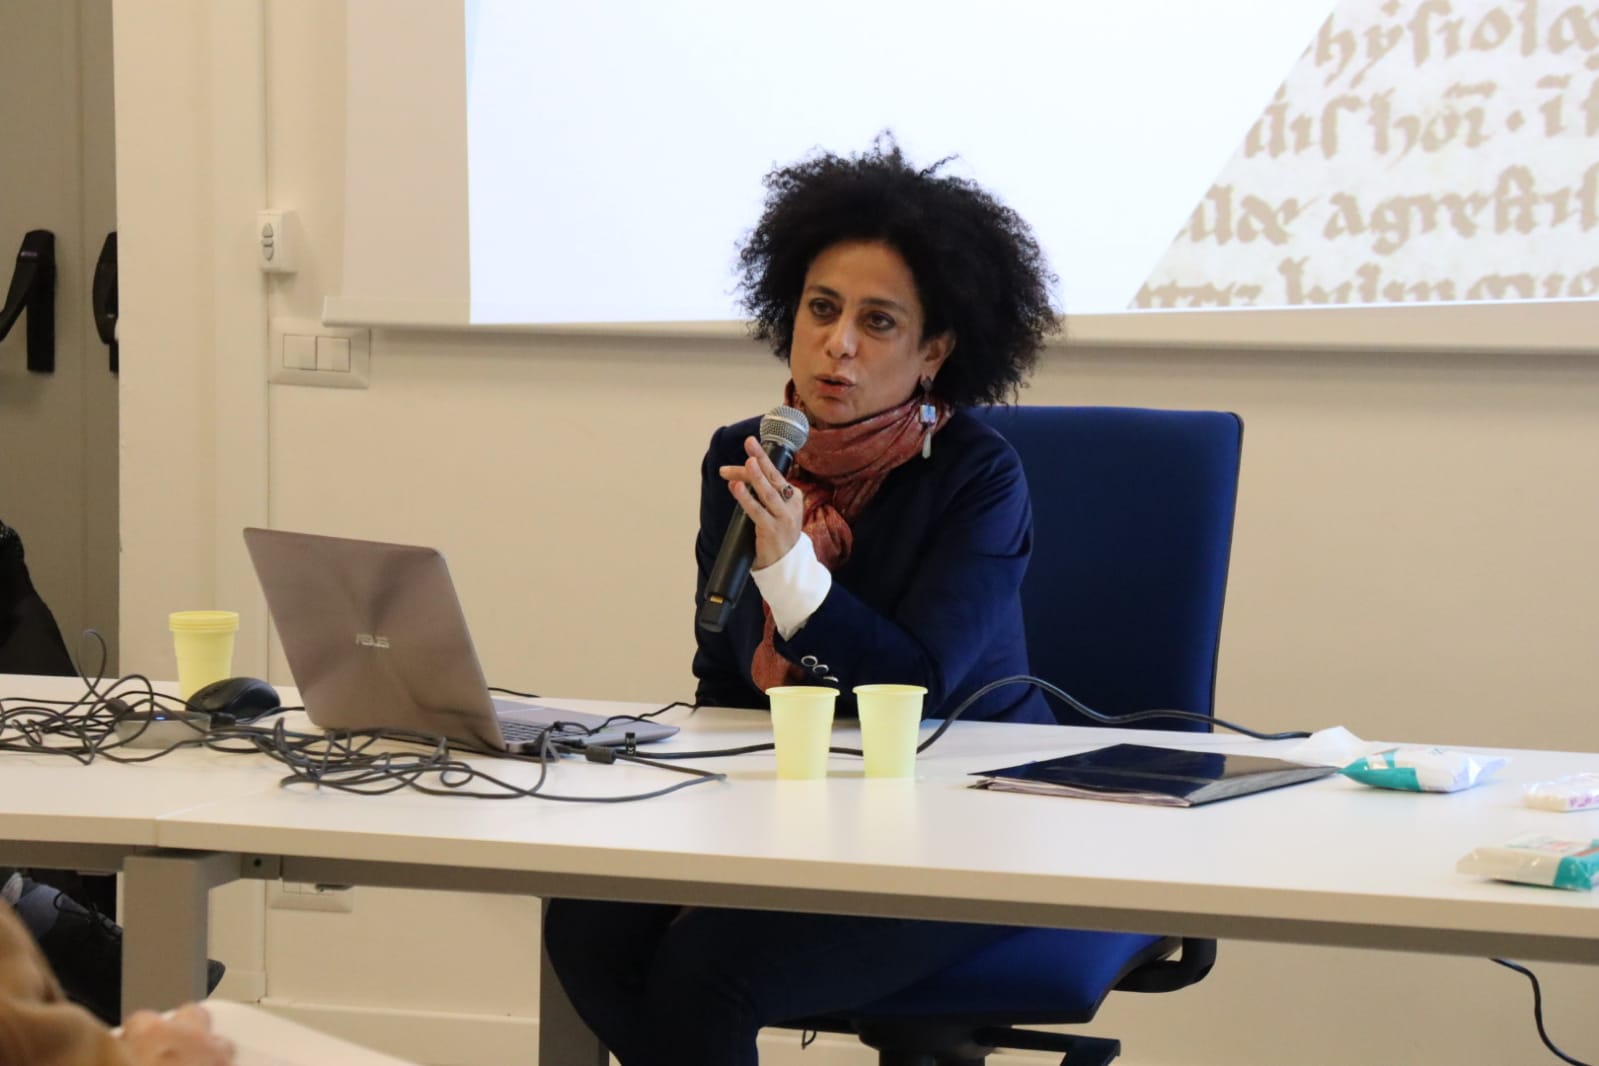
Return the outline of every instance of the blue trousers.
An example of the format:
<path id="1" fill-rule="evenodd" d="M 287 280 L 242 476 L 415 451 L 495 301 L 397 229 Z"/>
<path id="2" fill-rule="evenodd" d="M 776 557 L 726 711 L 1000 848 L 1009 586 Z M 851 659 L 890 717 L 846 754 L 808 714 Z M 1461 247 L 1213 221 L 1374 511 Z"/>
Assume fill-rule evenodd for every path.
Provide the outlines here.
<path id="1" fill-rule="evenodd" d="M 756 1036 L 763 1026 L 865 1006 L 937 972 L 1015 931 L 1007 927 L 921 921 L 556 899 L 548 907 L 543 941 L 555 971 L 577 1012 L 624 1066 L 756 1066 Z"/>

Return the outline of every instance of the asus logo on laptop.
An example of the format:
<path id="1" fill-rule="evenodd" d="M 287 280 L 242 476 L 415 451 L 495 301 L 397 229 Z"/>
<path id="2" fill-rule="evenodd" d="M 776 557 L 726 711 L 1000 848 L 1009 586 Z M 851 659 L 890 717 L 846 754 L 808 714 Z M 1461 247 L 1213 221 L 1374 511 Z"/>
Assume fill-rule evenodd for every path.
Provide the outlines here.
<path id="1" fill-rule="evenodd" d="M 386 636 L 363 633 L 356 633 L 355 642 L 358 646 L 382 649 L 390 649 L 390 643 Z"/>

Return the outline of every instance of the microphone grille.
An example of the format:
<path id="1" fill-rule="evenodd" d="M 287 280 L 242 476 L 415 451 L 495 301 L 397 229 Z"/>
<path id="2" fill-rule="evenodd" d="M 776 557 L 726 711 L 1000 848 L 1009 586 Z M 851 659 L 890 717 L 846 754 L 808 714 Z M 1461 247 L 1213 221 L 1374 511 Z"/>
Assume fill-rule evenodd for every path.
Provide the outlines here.
<path id="1" fill-rule="evenodd" d="M 770 410 L 762 419 L 760 425 L 760 440 L 763 445 L 780 444 L 796 453 L 802 448 L 808 437 L 809 426 L 807 418 L 800 410 L 787 406 L 780 405 Z"/>

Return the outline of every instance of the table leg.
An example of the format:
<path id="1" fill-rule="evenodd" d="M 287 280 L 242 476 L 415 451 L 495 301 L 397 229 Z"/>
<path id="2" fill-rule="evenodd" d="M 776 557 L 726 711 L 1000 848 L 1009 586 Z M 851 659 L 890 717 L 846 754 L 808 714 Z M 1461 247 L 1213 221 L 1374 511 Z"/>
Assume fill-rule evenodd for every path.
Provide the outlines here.
<path id="1" fill-rule="evenodd" d="M 608 1051 L 577 1014 L 554 972 L 547 953 L 541 950 L 538 1066 L 607 1066 L 609 1059 Z"/>
<path id="2" fill-rule="evenodd" d="M 210 889 L 240 877 L 241 856 L 230 853 L 156 851 L 128 856 L 123 867 L 123 952 L 122 1015 L 140 1009 L 164 1010 L 205 997 L 208 925 L 208 897 Z"/>

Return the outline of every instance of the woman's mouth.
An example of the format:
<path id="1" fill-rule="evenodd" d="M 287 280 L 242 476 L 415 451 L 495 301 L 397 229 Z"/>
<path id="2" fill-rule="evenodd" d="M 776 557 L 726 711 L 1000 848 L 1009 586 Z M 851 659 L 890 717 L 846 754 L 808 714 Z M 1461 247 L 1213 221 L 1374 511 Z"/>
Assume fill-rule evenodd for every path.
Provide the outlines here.
<path id="1" fill-rule="evenodd" d="M 823 396 L 832 397 L 840 397 L 853 387 L 854 383 L 846 378 L 831 376 L 817 376 L 814 380 L 818 390 Z"/>

